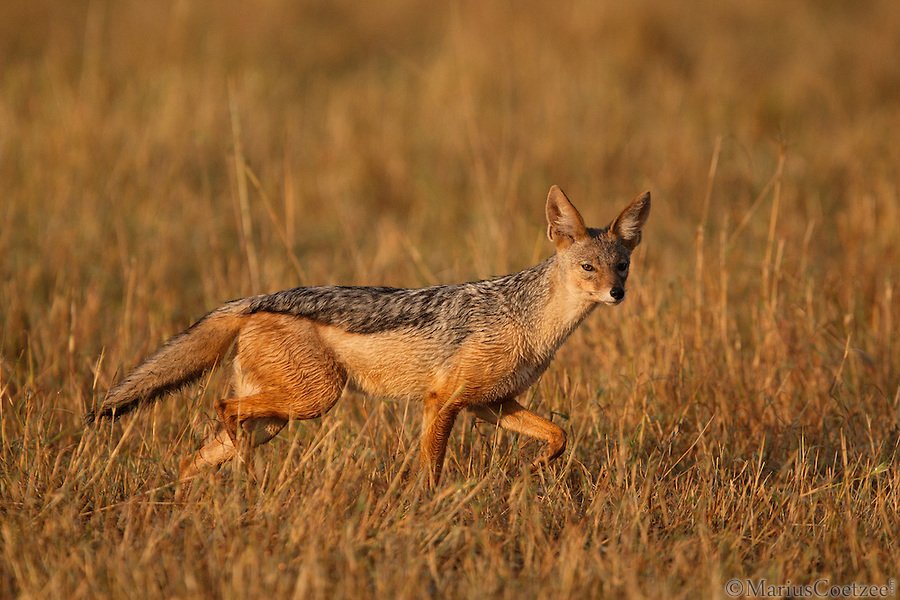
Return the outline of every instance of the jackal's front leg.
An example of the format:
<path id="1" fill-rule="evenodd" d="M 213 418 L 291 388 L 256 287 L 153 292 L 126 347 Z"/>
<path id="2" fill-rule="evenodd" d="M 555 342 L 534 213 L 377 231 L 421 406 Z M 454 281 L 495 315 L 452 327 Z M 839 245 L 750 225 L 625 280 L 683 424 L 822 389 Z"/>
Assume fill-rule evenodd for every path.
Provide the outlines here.
<path id="1" fill-rule="evenodd" d="M 550 421 L 526 409 L 513 399 L 508 399 L 503 401 L 486 405 L 471 406 L 470 410 L 483 420 L 496 425 L 504 429 L 533 437 L 544 441 L 546 445 L 542 453 L 533 461 L 532 466 L 533 471 L 545 466 L 562 454 L 566 448 L 567 438 L 565 431 Z"/>
<path id="2" fill-rule="evenodd" d="M 462 407 L 456 402 L 447 401 L 435 394 L 430 394 L 424 401 L 423 428 L 421 442 L 420 467 L 427 474 L 429 487 L 434 488 L 439 482 L 447 447 L 449 436 L 456 418 Z"/>

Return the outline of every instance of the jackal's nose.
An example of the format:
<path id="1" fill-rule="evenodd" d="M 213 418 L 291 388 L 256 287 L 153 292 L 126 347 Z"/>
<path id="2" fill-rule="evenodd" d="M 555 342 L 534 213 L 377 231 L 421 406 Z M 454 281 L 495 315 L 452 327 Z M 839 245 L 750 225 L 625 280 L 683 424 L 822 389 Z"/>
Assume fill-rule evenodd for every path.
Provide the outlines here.
<path id="1" fill-rule="evenodd" d="M 618 301 L 622 300 L 624 298 L 625 292 L 622 287 L 617 286 L 612 288 L 609 293 L 612 298 Z"/>

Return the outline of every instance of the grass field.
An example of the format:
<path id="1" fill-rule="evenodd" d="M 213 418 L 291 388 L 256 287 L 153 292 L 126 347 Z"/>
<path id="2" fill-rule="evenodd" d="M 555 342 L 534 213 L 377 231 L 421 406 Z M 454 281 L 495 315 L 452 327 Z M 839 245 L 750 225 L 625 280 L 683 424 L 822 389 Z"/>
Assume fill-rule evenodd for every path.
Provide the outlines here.
<path id="1" fill-rule="evenodd" d="M 799 583 L 885 583 L 900 576 L 900 120 L 900 4 L 887 0 L 864 3 L 775 1 L 499 2 L 173 2 L 38 1 L 0 5 L 0 598 L 485 598 L 717 598 L 730 578 Z M 293 424 L 249 461 L 199 481 L 184 505 L 172 501 L 178 463 L 213 426 L 212 402 L 228 385 L 222 371 L 134 416 L 85 432 L 81 415 L 126 371 L 163 341 L 224 300 L 259 292 L 324 283 L 418 286 L 483 278 L 523 268 L 548 255 L 542 203 L 553 183 L 561 184 L 592 225 L 605 225 L 636 192 L 652 189 L 654 205 L 622 307 L 598 309 L 573 336 L 523 403 L 567 428 L 570 449 L 551 469 L 531 477 L 526 468 L 539 446 L 463 417 L 455 426 L 441 487 L 426 494 L 409 473 L 417 458 L 420 406 L 349 395 L 324 419 Z"/>

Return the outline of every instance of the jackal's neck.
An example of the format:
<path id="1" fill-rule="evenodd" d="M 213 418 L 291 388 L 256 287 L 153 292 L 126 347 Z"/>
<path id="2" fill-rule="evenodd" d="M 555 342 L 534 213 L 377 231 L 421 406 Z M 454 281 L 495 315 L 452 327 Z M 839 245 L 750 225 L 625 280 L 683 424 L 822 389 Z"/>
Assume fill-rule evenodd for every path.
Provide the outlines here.
<path id="1" fill-rule="evenodd" d="M 563 275 L 555 255 L 542 263 L 532 268 L 535 278 L 534 284 L 529 287 L 532 296 L 525 304 L 527 308 L 525 318 L 528 340 L 530 346 L 542 353 L 547 352 L 553 353 L 560 346 L 595 307 L 596 303 L 588 301 L 569 292 L 563 280 Z"/>

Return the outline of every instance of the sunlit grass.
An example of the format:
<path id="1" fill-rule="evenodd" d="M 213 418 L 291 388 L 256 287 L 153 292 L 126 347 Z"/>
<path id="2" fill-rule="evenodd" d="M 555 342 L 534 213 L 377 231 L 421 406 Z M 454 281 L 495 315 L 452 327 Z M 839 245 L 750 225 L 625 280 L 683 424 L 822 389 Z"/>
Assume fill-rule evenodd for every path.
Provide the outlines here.
<path id="1" fill-rule="evenodd" d="M 885 0 L 860 9 L 838 3 L 703 2 L 456 4 L 448 8 L 402 1 L 365 8 L 349 3 L 289 3 L 276 0 L 262 3 L 8 3 L 0 7 L 0 517 L 0 597 L 545 597 L 722 597 L 729 578 L 882 583 L 898 575 L 900 401 L 898 144 L 900 9 Z M 415 478 L 420 406 L 348 394 L 325 419 L 293 424 L 252 456 L 196 483 L 184 505 L 172 502 L 178 460 L 195 449 L 213 423 L 212 402 L 227 386 L 224 371 L 120 422 L 84 431 L 82 411 L 163 340 L 225 300 L 256 292 L 323 283 L 418 286 L 480 278 L 520 269 L 548 255 L 542 201 L 553 182 L 562 186 L 592 225 L 603 225 L 636 193 L 651 188 L 655 202 L 622 307 L 598 309 L 564 347 L 543 379 L 521 401 L 567 428 L 570 448 L 550 470 L 531 476 L 526 469 L 538 446 L 463 417 L 455 426 L 441 488 L 426 494 Z"/>

